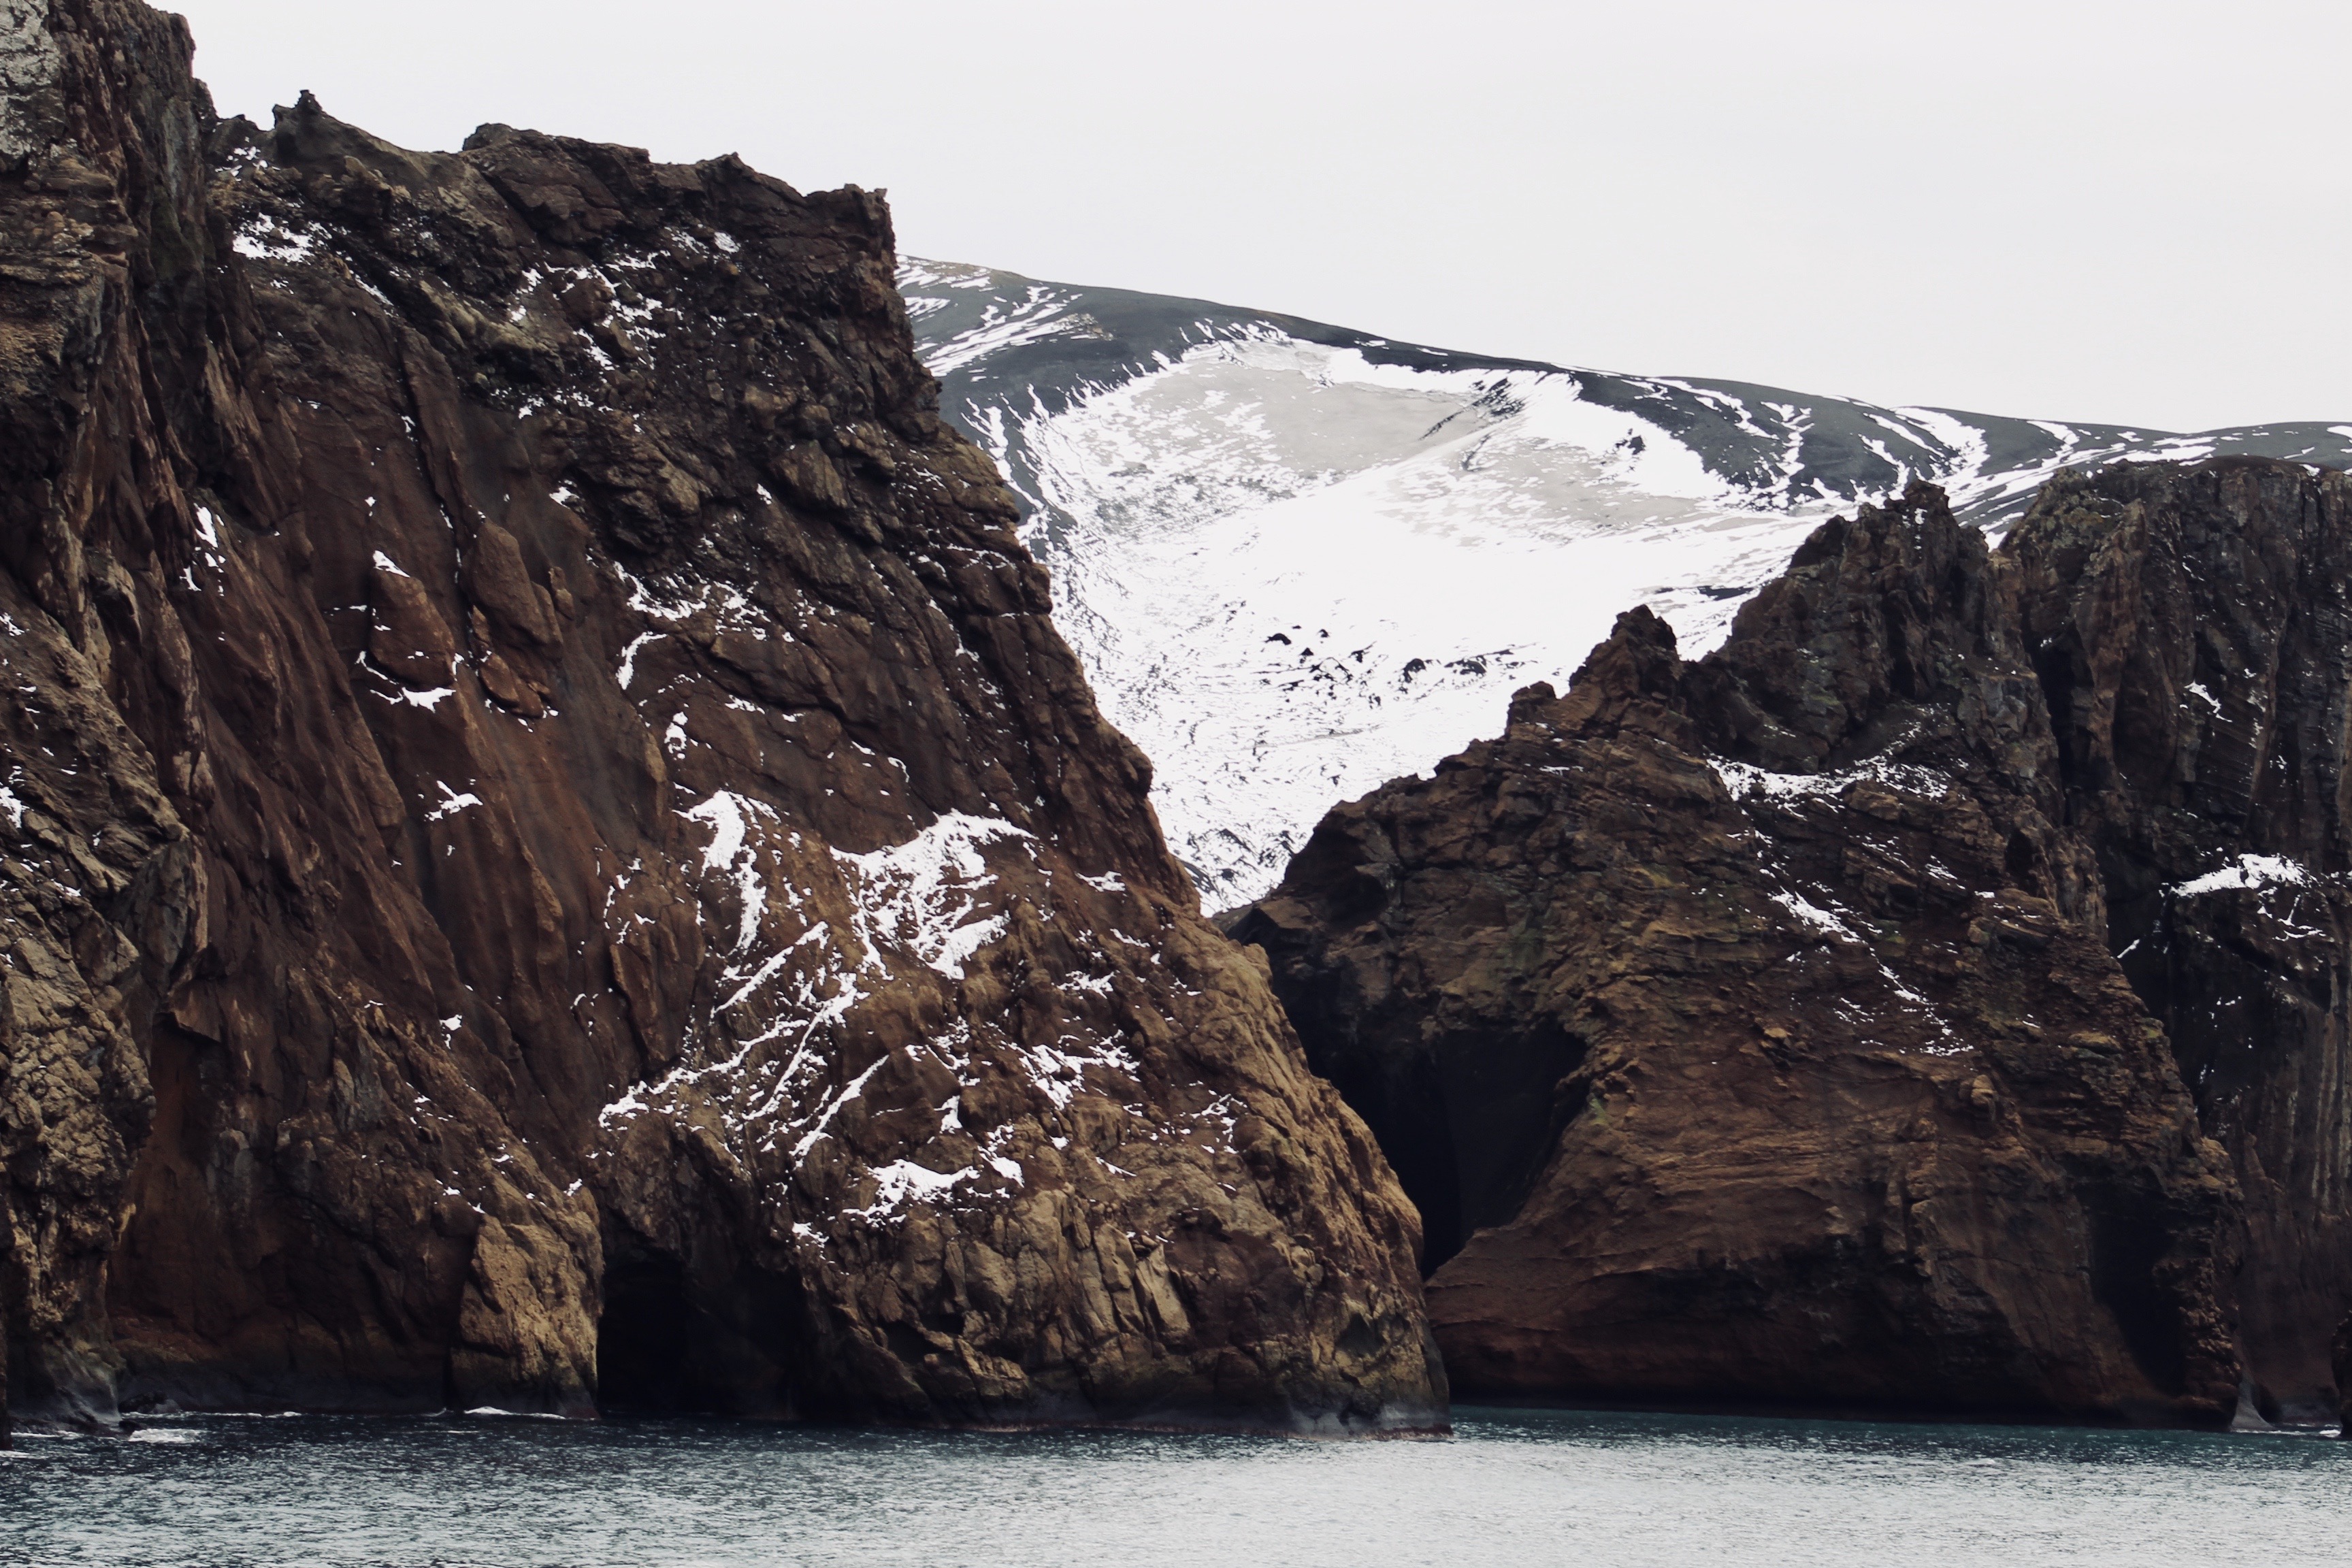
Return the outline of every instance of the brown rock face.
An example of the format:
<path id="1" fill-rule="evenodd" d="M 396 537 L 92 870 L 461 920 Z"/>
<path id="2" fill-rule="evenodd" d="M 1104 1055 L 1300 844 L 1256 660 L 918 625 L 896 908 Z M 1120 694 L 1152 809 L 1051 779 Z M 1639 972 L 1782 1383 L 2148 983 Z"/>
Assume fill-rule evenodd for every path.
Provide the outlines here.
<path id="1" fill-rule="evenodd" d="M 2242 1374 L 2235 1282 L 2243 1244 L 2253 1281 L 2307 1268 L 2344 1290 L 2342 1269 L 2280 1254 L 2240 1196 L 2259 1172 L 2243 1122 L 2184 1083 L 2167 1029 L 2113 957 L 2160 888 L 2257 846 L 2223 823 L 2154 835 L 2176 855 L 2135 884 L 2117 869 L 2157 809 L 2141 775 L 2095 761 L 2105 733 L 2187 792 L 2196 758 L 2099 700 L 2176 644 L 2223 660 L 2208 606 L 2237 590 L 2171 542 L 2210 534 L 2215 560 L 2324 533 L 2347 485 L 2282 463 L 2114 473 L 2055 485 L 1998 557 L 1927 488 L 1819 531 L 1740 616 L 1724 648 L 1691 665 L 1646 610 L 1625 616 L 1560 699 L 1541 686 L 1520 694 L 1504 736 L 1336 811 L 1237 934 L 1265 945 L 1312 1059 L 1365 1115 L 1425 1215 L 1432 1316 L 1457 1390 L 1639 1400 L 1962 1410 L 2218 1424 L 2236 1408 Z M 2341 1082 L 2341 1046 L 2317 1030 L 2260 1047 L 2270 1074 L 2296 1082 Z M 2327 1132 L 2263 1123 L 2322 1182 L 2341 1182 L 2342 1115 Z M 2270 1211 L 2300 1244 L 2337 1222 L 2304 1186 Z M 2247 1310 L 2248 1348 L 2258 1372 L 2293 1352 L 2272 1320 Z M 2315 733 L 2346 689 L 2314 679 L 2302 714 Z M 2340 851 L 2319 830 L 2290 847 L 2332 875 Z M 2133 574 L 2156 574 L 2176 602 L 2154 610 Z M 2246 611 L 2244 625 L 2280 625 L 2275 603 Z"/>
<path id="2" fill-rule="evenodd" d="M 1333 1430 L 1435 1423 L 1444 1404 L 1423 1317 L 1416 1218 L 1361 1124 L 1307 1068 L 1256 962 L 1207 927 L 1148 809 L 1146 762 L 1100 720 L 990 464 L 939 422 L 893 284 L 887 211 L 856 189 L 805 196 L 730 159 L 676 168 L 633 153 L 489 126 L 456 156 L 394 149 L 301 103 L 268 132 L 212 117 L 182 23 L 128 0 L 0 0 L 0 1157 L 8 1397 L 21 1413 L 104 1415 L 116 1401 L 365 1409 L 620 1405 L 931 1421 L 1179 1419 Z"/>

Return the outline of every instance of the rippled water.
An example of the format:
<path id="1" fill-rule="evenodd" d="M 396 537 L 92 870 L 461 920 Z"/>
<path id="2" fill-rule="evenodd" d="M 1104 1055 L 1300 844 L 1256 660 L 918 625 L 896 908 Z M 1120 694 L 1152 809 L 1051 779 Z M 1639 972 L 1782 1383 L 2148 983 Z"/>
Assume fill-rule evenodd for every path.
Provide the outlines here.
<path id="1" fill-rule="evenodd" d="M 1337 1443 L 1105 1433 L 939 1435 L 691 1423 L 574 1424 L 505 1419 L 192 1418 L 154 1424 L 131 1439 L 26 1436 L 0 1462 L 0 1563 L 45 1565 L 480 1564 L 1394 1564 L 1759 1565 L 2187 1564 L 2276 1554 L 2317 1563 L 2352 1558 L 2352 1444 L 2305 1438 L 1515 1411 L 1464 1411 L 1451 1441 Z"/>

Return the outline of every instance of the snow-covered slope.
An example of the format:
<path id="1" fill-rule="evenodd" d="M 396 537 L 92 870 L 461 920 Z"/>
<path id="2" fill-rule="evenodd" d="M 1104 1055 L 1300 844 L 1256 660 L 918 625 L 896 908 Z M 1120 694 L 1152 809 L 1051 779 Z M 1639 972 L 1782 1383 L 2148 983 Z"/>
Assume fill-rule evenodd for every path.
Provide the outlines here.
<path id="1" fill-rule="evenodd" d="M 2352 458 L 2352 424 L 2260 426 L 2191 436 L 1869 405 L 1722 381 L 1636 377 L 1447 353 L 1195 300 L 1048 283 L 973 267 L 908 259 L 899 276 L 926 362 L 942 381 L 942 412 L 992 452 L 1026 504 L 1026 540 L 1054 573 L 1056 612 L 1111 718 L 1154 759 L 1162 825 L 1213 910 L 1265 891 L 1329 805 L 1432 763 L 1501 724 L 1508 692 L 1538 678 L 1561 682 L 1625 607 L 1646 602 L 1674 624 L 1688 654 L 1714 645 L 1739 605 L 1822 518 L 1925 476 L 1948 487 L 1963 516 L 1999 529 L 2058 468 L 2110 460 L 2255 453 L 2339 466 Z"/>

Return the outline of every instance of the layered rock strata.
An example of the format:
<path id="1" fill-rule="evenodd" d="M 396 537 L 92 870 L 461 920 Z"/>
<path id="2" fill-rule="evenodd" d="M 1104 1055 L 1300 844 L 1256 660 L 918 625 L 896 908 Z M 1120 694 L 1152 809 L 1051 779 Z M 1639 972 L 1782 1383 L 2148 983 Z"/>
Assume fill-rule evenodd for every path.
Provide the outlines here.
<path id="1" fill-rule="evenodd" d="M 1634 1400 L 1947 1409 L 2220 1424 L 2245 1400 L 2284 1419 L 2315 1419 L 2336 1401 L 2327 1341 L 2352 1294 L 2347 1215 L 2346 768 L 2351 482 L 2285 462 L 2117 467 L 2054 482 L 1996 552 L 1927 486 L 1815 533 L 1714 655 L 1689 664 L 1646 611 L 1625 616 L 1560 698 L 1540 686 L 1519 694 L 1504 736 L 1336 811 L 1237 934 L 1264 944 L 1312 1058 L 1364 1113 L 1424 1215 L 1433 1318 L 1458 1389 Z"/>
<path id="2" fill-rule="evenodd" d="M 21 1413 L 101 1417 L 123 1404 L 365 1409 L 637 1407 L 957 1422 L 1171 1419 L 1340 1431 L 1442 1421 L 1444 1392 L 1423 1321 L 1416 1217 L 1360 1123 L 1307 1068 L 1261 968 L 1204 924 L 1147 805 L 1148 763 L 1100 719 L 991 465 L 941 424 L 910 345 L 882 201 L 855 189 L 804 195 L 732 160 L 665 167 L 635 152 L 487 126 L 457 155 L 404 152 L 301 103 L 267 130 L 213 116 L 182 23 L 129 0 L 0 0 L 0 1212 L 9 1402 Z"/>
<path id="3" fill-rule="evenodd" d="M 2161 465 L 2119 467 L 2052 485 L 2002 552 L 2014 564 L 2021 623 L 2052 711 L 2071 826 L 2095 848 L 2109 909 L 2107 943 L 2168 1038 L 2209 1134 L 2227 1147 L 2244 1203 L 2245 1265 L 2239 1289 L 2252 1395 L 2274 1416 L 2313 1422 L 2333 1406 L 2330 1334 L 2352 1301 L 2352 479 L 2289 464 L 2227 458 L 2189 468 Z"/>

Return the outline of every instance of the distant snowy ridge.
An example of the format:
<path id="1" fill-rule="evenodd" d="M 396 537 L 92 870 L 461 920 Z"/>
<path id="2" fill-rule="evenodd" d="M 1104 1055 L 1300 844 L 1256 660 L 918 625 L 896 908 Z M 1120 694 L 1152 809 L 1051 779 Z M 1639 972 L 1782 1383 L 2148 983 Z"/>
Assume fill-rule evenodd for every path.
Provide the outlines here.
<path id="1" fill-rule="evenodd" d="M 1924 477 L 1946 487 L 1962 517 L 1998 530 L 2062 467 L 2247 453 L 2340 466 L 2352 459 L 2352 424 L 2273 426 L 2190 435 L 1875 405 L 1728 382 L 1623 375 L 1449 353 L 1203 301 L 1049 283 L 974 267 L 908 258 L 898 276 L 925 362 L 942 381 L 942 413 L 991 451 L 1024 502 L 1024 540 L 1053 572 L 1057 618 L 1086 662 L 1106 711 L 1155 762 L 1155 801 L 1173 847 L 1215 910 L 1263 894 L 1327 809 L 1499 731 L 1509 691 L 1538 678 L 1562 682 L 1623 608 L 1645 602 L 1674 625 L 1688 656 L 1719 642 L 1734 612 L 1821 520 Z"/>

